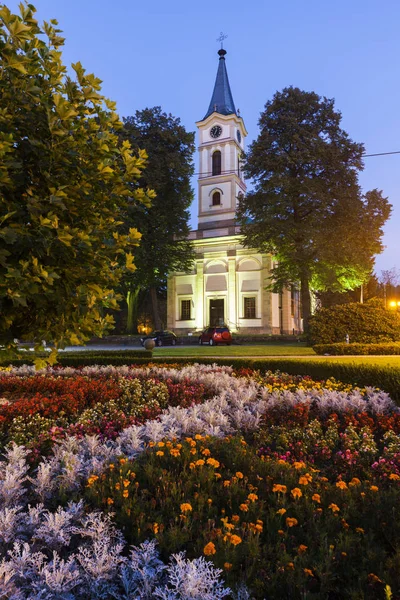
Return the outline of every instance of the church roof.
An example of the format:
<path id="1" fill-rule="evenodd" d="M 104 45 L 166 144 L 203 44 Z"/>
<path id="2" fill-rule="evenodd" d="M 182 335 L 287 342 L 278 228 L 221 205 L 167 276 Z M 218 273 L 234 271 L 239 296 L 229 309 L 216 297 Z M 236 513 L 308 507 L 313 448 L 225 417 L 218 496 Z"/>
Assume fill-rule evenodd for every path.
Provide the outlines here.
<path id="1" fill-rule="evenodd" d="M 233 114 L 237 114 L 230 87 L 225 61 L 226 52 L 223 48 L 218 51 L 219 57 L 219 64 L 214 89 L 208 110 L 204 118 L 205 119 L 214 112 L 225 115 Z"/>

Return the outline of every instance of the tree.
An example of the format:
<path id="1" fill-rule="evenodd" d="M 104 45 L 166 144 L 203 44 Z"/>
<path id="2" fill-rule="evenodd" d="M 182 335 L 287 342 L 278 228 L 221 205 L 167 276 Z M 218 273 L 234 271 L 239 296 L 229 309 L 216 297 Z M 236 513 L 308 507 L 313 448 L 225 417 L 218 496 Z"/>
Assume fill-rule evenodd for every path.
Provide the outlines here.
<path id="1" fill-rule="evenodd" d="M 34 340 L 39 345 L 43 339 L 58 346 L 69 343 L 81 343 L 93 335 L 102 335 L 112 324 L 112 317 L 102 315 L 103 307 L 117 307 L 116 287 L 124 272 L 134 270 L 132 248 L 138 244 L 140 236 L 135 227 L 121 231 L 128 207 L 149 204 L 149 196 L 136 184 L 147 159 L 143 150 L 134 158 L 127 141 L 121 144 L 116 132 L 122 125 L 115 111 L 115 104 L 101 95 L 101 81 L 91 74 L 86 74 L 80 63 L 74 64 L 75 80 L 68 76 L 61 60 L 61 48 L 64 41 L 54 19 L 40 28 L 34 17 L 35 7 L 20 5 L 20 16 L 14 14 L 4 5 L 0 7 L 0 208 L 0 338 L 2 343 L 10 343 L 15 338 Z"/>
<path id="2" fill-rule="evenodd" d="M 259 121 L 260 134 L 250 147 L 245 160 L 245 172 L 254 182 L 254 190 L 239 200 L 237 216 L 247 246 L 273 253 L 278 262 L 272 273 L 272 287 L 276 292 L 285 285 L 300 283 L 305 331 L 311 312 L 310 289 L 321 290 L 343 291 L 356 288 L 367 279 L 372 267 L 374 254 L 382 251 L 382 228 L 390 213 L 391 207 L 380 191 L 374 190 L 362 195 L 358 182 L 358 172 L 362 167 L 363 144 L 354 143 L 340 126 L 341 114 L 334 110 L 334 101 L 291 87 L 279 92 L 267 103 Z"/>
<path id="3" fill-rule="evenodd" d="M 135 256 L 136 271 L 129 278 L 125 278 L 128 304 L 128 323 L 133 326 L 133 313 L 139 290 L 146 289 L 150 291 L 154 324 L 157 329 L 162 326 L 158 308 L 157 289 L 165 285 L 168 273 L 174 271 L 185 271 L 191 268 L 194 256 L 191 243 L 186 239 L 189 232 L 189 209 L 193 196 L 190 179 L 193 174 L 194 133 L 186 131 L 179 119 L 163 112 L 159 106 L 138 111 L 132 116 L 124 118 L 124 128 L 121 134 L 124 139 L 129 141 L 133 148 L 144 148 L 148 155 L 148 168 L 141 174 L 140 185 L 154 189 L 156 196 L 150 206 L 138 205 L 131 208 L 129 213 L 134 223 L 140 221 L 141 243 Z"/>

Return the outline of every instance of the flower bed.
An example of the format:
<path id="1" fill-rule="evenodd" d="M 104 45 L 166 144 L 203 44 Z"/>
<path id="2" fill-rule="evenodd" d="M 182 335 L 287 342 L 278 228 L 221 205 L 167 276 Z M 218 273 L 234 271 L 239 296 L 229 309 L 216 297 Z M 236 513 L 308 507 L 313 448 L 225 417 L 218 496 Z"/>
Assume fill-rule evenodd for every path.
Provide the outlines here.
<path id="1" fill-rule="evenodd" d="M 46 456 L 38 456 L 38 441 L 43 432 L 26 449 L 14 445 L 0 467 L 0 541 L 3 563 L 0 572 L 5 598 L 21 592 L 19 598 L 59 597 L 70 592 L 71 598 L 385 598 L 385 586 L 390 586 L 394 598 L 400 594 L 399 555 L 400 524 L 394 516 L 400 499 L 400 414 L 386 393 L 371 389 L 359 389 L 339 382 L 314 382 L 309 378 L 198 365 L 181 367 L 49 369 L 46 375 L 36 375 L 28 367 L 4 372 L 0 378 L 1 395 L 5 395 L 1 414 L 7 423 L 7 441 L 15 439 L 15 418 L 33 418 L 36 409 L 43 419 L 67 420 L 51 427 L 54 437 L 46 447 Z M 110 432 L 101 426 L 96 437 L 88 423 L 99 423 L 93 413 L 109 416 L 111 402 L 119 412 L 119 425 Z M 60 436 L 54 434 L 54 427 L 62 429 Z M 130 555 L 127 544 L 135 546 Z M 29 466 L 33 454 L 36 464 Z"/>

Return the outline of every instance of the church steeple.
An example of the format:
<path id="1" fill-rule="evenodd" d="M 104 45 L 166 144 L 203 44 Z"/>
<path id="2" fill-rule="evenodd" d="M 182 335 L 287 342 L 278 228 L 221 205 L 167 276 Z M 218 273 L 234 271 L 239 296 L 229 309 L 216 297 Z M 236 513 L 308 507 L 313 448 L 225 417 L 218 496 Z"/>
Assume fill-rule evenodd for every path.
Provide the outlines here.
<path id="1" fill-rule="evenodd" d="M 220 55 L 218 69 L 212 96 L 208 110 L 204 118 L 204 120 L 214 112 L 224 115 L 237 114 L 231 91 L 225 62 L 226 51 L 222 48 L 218 51 L 219 57 Z"/>

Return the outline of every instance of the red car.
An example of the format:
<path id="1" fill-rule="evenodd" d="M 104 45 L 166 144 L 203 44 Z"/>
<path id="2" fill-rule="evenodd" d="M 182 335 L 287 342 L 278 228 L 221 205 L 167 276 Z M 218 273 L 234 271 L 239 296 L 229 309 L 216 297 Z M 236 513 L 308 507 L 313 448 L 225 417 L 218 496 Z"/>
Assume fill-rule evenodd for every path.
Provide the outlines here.
<path id="1" fill-rule="evenodd" d="M 232 337 L 228 327 L 222 327 L 210 327 L 205 330 L 199 337 L 199 344 L 208 343 L 210 346 L 215 345 L 222 343 L 229 345 L 231 345 L 232 341 Z"/>

